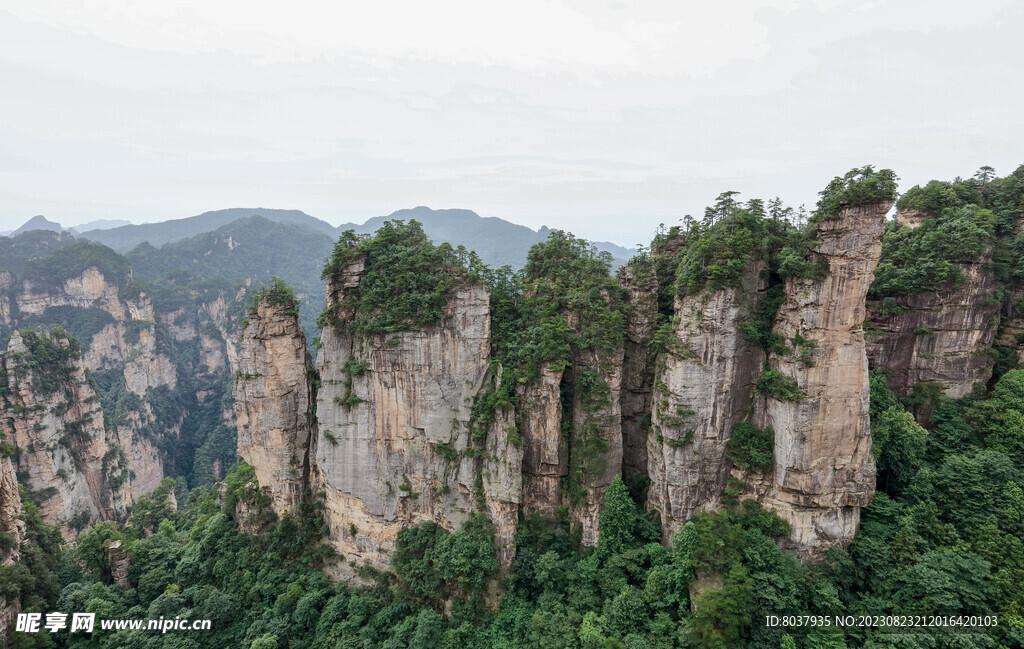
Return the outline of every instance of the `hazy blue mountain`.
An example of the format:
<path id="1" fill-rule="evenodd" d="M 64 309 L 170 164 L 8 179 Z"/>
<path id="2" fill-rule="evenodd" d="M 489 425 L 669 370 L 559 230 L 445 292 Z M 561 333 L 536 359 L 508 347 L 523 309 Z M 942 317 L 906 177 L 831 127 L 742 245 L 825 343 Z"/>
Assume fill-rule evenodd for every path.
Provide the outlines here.
<path id="1" fill-rule="evenodd" d="M 17 236 L 23 233 L 36 230 L 45 231 L 49 231 L 59 233 L 65 231 L 59 223 L 54 222 L 47 220 L 43 215 L 38 215 L 33 217 L 19 228 L 11 232 L 9 236 Z"/>
<path id="2" fill-rule="evenodd" d="M 134 224 L 108 229 L 87 231 L 82 233 L 82 237 L 104 244 L 122 253 L 129 251 L 143 242 L 147 242 L 156 247 L 212 231 L 245 217 L 256 216 L 278 223 L 299 226 L 311 231 L 336 236 L 336 229 L 328 223 L 298 210 L 289 210 L 258 208 L 233 208 L 207 212 L 196 216 L 156 223 Z"/>
<path id="3" fill-rule="evenodd" d="M 79 233 L 86 232 L 92 230 L 103 230 L 130 225 L 132 222 L 122 219 L 100 219 L 72 226 L 68 228 Z"/>
<path id="4" fill-rule="evenodd" d="M 550 230 L 546 227 L 536 230 L 495 217 L 482 217 L 470 210 L 460 209 L 446 209 L 436 210 L 423 206 L 396 211 L 390 215 L 372 218 L 361 226 L 343 225 L 339 229 L 351 228 L 360 233 L 372 233 L 385 221 L 394 219 L 407 220 L 415 219 L 423 224 L 424 231 L 436 243 L 447 242 L 454 246 L 463 245 L 468 249 L 476 251 L 484 262 L 494 267 L 509 265 L 518 268 L 525 264 L 528 250 L 533 245 L 546 239 Z M 597 248 L 611 253 L 615 261 L 613 271 L 634 255 L 633 251 L 608 242 L 594 242 Z"/>
<path id="5" fill-rule="evenodd" d="M 298 226 L 304 230 L 324 235 L 333 241 L 347 228 L 366 234 L 374 232 L 386 219 L 419 220 L 429 237 L 437 243 L 447 242 L 455 246 L 460 244 L 477 252 L 486 263 L 495 267 L 507 264 L 516 267 L 524 266 L 527 252 L 531 246 L 547 238 L 549 230 L 545 227 L 539 231 L 495 217 L 482 217 L 469 209 L 433 209 L 421 206 L 416 208 L 399 210 L 387 216 L 374 217 L 361 224 L 348 223 L 335 227 L 324 221 L 297 210 L 283 210 L 259 208 L 236 208 L 207 212 L 197 216 L 156 223 L 129 225 L 107 229 L 95 229 L 83 232 L 80 236 L 106 245 L 124 254 L 146 241 L 155 248 L 211 232 L 247 217 L 258 216 L 268 221 L 289 226 Z M 634 252 L 607 242 L 594 242 L 598 249 L 611 252 L 617 266 L 626 262 Z"/>

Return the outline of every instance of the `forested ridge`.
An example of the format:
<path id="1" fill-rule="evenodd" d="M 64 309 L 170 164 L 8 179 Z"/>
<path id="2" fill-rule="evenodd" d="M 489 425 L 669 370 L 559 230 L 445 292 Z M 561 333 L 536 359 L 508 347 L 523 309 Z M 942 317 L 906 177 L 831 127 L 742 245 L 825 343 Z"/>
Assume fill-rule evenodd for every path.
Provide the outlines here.
<path id="1" fill-rule="evenodd" d="M 963 286 L 973 262 L 992 279 L 982 299 L 995 312 L 991 344 L 974 355 L 984 357 L 989 379 L 958 399 L 944 396 L 940 380 L 920 381 L 904 390 L 896 368 L 874 366 L 870 380 L 870 422 L 878 478 L 873 502 L 862 510 L 860 530 L 847 548 L 833 547 L 821 559 L 801 561 L 776 545 L 792 531 L 784 519 L 728 489 L 720 511 L 697 513 L 665 544 L 658 516 L 646 510 L 646 475 L 622 475 L 605 488 L 597 547 L 583 547 L 564 510 L 553 520 L 522 515 L 515 539 L 515 559 L 507 570 L 498 567 L 492 524 L 479 513 L 455 533 L 429 522 L 401 531 L 389 572 L 362 568 L 353 582 L 332 583 L 325 572 L 338 559 L 324 540 L 327 531 L 319 495 L 307 492 L 296 516 L 275 516 L 244 461 L 218 484 L 191 447 L 174 477 L 132 507 L 126 520 L 97 522 L 66 546 L 23 491 L 27 537 L 18 563 L 0 568 L 0 597 L 20 599 L 23 611 L 91 611 L 103 618 L 210 618 L 210 632 L 11 633 L 11 647 L 240 647 L 256 649 L 549 647 L 608 648 L 1010 648 L 1024 646 L 1024 369 L 1016 369 L 1024 336 L 1012 328 L 1024 312 L 1024 171 L 1023 167 L 1000 179 L 984 167 L 975 177 L 911 188 L 896 203 L 904 219 L 920 212 L 920 223 L 889 221 L 869 297 L 868 339 L 876 321 L 913 310 L 913 297 Z M 586 242 L 559 230 L 531 249 L 524 270 L 488 268 L 466 248 L 431 244 L 417 222 L 391 221 L 374 236 L 344 233 L 322 271 L 335 286 L 356 259 L 365 264 L 364 280 L 346 305 L 347 318 L 327 309 L 319 323 L 345 333 L 372 336 L 426 326 L 441 319 L 452 291 L 469 282 L 484 283 L 490 291 L 492 356 L 503 370 L 473 406 L 477 454 L 490 425 L 545 368 L 566 369 L 585 353 L 599 354 L 622 343 L 629 303 L 605 256 Z M 672 334 L 675 298 L 739 286 L 749 258 L 763 261 L 764 291 L 742 333 L 745 344 L 776 354 L 798 356 L 814 342 L 785 339 L 772 329 L 785 283 L 829 274 L 814 252 L 814 223 L 836 218 L 844 207 L 897 199 L 894 173 L 863 167 L 831 181 L 812 215 L 804 215 L 775 201 L 738 201 L 734 192 L 725 192 L 703 217 L 664 230 L 629 265 L 650 274 L 657 293 L 657 319 L 647 345 L 654 354 L 680 353 Z M 769 615 L 862 616 L 998 616 L 998 625 L 984 628 L 768 627 Z M 61 264 L 19 261 L 34 282 L 60 281 L 94 256 L 123 292 L 149 290 L 157 301 L 174 299 L 173 283 L 141 288 L 129 280 L 122 257 L 73 243 L 52 258 Z M 753 472 L 772 463 L 772 438 L 745 420 L 733 430 L 728 453 L 734 465 Z M 563 486 L 574 504 L 603 443 L 594 430 L 567 427 L 563 435 L 577 452 Z M 802 400 L 800 389 L 766 365 L 753 389 L 778 400 Z M 127 588 L 116 584 L 104 541 L 120 540 L 130 559 Z M 597 373 L 582 373 L 573 389 L 586 391 L 583 405 L 598 408 L 604 396 Z M 190 438 L 203 439 L 200 429 L 223 427 L 215 410 L 196 408 L 188 423 Z M 131 398 L 99 376 L 105 416 L 116 417 L 116 401 Z M 297 309 L 294 295 L 278 281 L 260 295 Z M 71 333 L 100 327 L 76 311 Z M 170 492 L 181 494 L 177 509 L 167 502 Z"/>

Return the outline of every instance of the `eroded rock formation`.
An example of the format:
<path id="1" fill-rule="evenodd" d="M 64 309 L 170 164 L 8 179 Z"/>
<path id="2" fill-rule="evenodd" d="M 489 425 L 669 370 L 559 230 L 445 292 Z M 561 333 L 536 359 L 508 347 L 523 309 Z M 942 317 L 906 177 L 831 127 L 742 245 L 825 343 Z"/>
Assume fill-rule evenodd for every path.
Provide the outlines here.
<path id="1" fill-rule="evenodd" d="M 622 474 L 627 480 L 639 475 L 646 475 L 648 471 L 648 458 L 647 439 L 651 426 L 651 402 L 654 377 L 654 353 L 651 342 L 658 313 L 657 296 L 658 287 L 653 263 L 624 266 L 619 274 L 619 281 L 625 291 L 627 307 L 626 335 L 623 352 L 622 387 L 620 396 L 623 455 Z"/>
<path id="2" fill-rule="evenodd" d="M 316 407 L 319 429 L 315 444 L 315 481 L 324 494 L 331 544 L 351 563 L 365 563 L 385 569 L 399 531 L 421 520 L 433 520 L 451 531 L 460 527 L 476 508 L 474 489 L 479 476 L 476 459 L 470 455 L 470 419 L 473 402 L 486 381 L 490 367 L 490 324 L 488 291 L 480 284 L 464 283 L 455 290 L 438 324 L 414 331 L 358 337 L 325 326 L 316 363 L 321 380 Z M 328 286 L 328 294 L 358 285 L 363 268 L 359 262 L 348 267 L 341 287 Z"/>
<path id="3" fill-rule="evenodd" d="M 785 400 L 766 395 L 763 423 L 775 432 L 774 465 L 770 484 L 760 496 L 765 504 L 790 522 L 792 530 L 789 546 L 801 554 L 818 554 L 831 545 L 849 543 L 858 528 L 860 508 L 869 504 L 874 493 L 875 473 L 869 423 L 869 379 L 863 327 L 866 311 L 866 297 L 879 258 L 888 202 L 843 209 L 839 215 L 819 221 L 813 254 L 827 260 L 829 273 L 822 279 L 786 278 L 784 298 L 774 328 L 792 348 L 792 354 L 769 354 L 769 368 L 795 381 L 803 396 L 800 400 Z"/>
<path id="4" fill-rule="evenodd" d="M 312 362 L 297 314 L 288 304 L 271 304 L 262 299 L 252 312 L 242 333 L 234 385 L 234 396 L 238 430 L 238 452 L 240 457 L 253 467 L 259 484 L 269 488 L 276 514 L 294 513 L 304 488 L 309 482 L 309 453 L 312 418 L 311 404 L 314 398 L 310 376 Z"/>
<path id="5" fill-rule="evenodd" d="M 997 286 L 991 271 L 991 260 L 984 256 L 975 262 L 957 264 L 962 280 L 956 283 L 944 285 L 936 291 L 896 297 L 889 313 L 885 315 L 882 304 L 875 303 L 868 322 L 867 351 L 871 367 L 889 367 L 889 384 L 901 394 L 908 394 L 918 383 L 934 383 L 948 396 L 956 398 L 968 395 L 977 384 L 984 385 L 991 376 L 995 358 L 985 353 L 993 344 L 1000 322 L 1000 301 L 995 298 Z"/>
<path id="6" fill-rule="evenodd" d="M 744 341 L 740 325 L 750 320 L 758 298 L 763 262 L 750 259 L 741 280 L 742 287 L 676 298 L 674 333 L 675 340 L 664 355 L 664 367 L 657 373 L 652 410 L 653 433 L 648 437 L 648 468 L 651 482 L 647 505 L 661 513 L 664 539 L 669 540 L 684 522 L 698 511 L 719 509 L 732 466 L 727 457 L 727 444 L 733 425 L 750 414 L 753 385 L 763 365 L 763 354 L 759 348 Z"/>
<path id="7" fill-rule="evenodd" d="M 81 528 L 101 518 L 111 519 L 123 512 L 130 500 L 131 474 L 117 437 L 105 430 L 98 397 L 84 370 L 78 350 L 61 330 L 49 332 L 29 332 L 12 334 L 7 351 L 0 356 L 7 388 L 3 397 L 3 418 L 7 427 L 6 433 L 16 449 L 17 469 L 30 491 L 41 501 L 40 514 L 46 522 L 59 526 L 65 537 L 70 538 Z"/>
<path id="8" fill-rule="evenodd" d="M 15 470 L 10 458 L 5 455 L 0 457 L 0 534 L 6 535 L 4 549 L 0 550 L 0 566 L 11 566 L 21 558 L 21 545 L 25 538 L 25 523 L 18 518 L 22 511 L 22 507 Z M 16 598 L 9 602 L 4 596 L 0 596 L 0 642 L 6 638 L 6 631 L 20 610 L 20 603 Z"/>

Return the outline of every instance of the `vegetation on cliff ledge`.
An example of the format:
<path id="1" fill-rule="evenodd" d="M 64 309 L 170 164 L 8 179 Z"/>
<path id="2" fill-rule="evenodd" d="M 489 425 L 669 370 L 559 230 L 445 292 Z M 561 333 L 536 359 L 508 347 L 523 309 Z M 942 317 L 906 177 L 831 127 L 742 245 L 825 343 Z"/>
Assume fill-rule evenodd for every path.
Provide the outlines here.
<path id="1" fill-rule="evenodd" d="M 329 282 L 333 292 L 317 323 L 321 328 L 328 323 L 337 330 L 359 335 L 390 333 L 423 328 L 439 322 L 455 288 L 469 278 L 471 273 L 482 265 L 475 254 L 446 244 L 437 247 L 428 239 L 419 221 L 385 221 L 373 236 L 357 235 L 351 229 L 342 234 L 324 268 L 322 278 Z M 357 262 L 364 264 L 357 286 L 343 287 L 346 268 Z"/>
<path id="2" fill-rule="evenodd" d="M 930 182 L 924 186 L 914 186 L 896 203 L 900 211 L 916 210 L 923 213 L 924 219 L 915 228 L 891 221 L 883 238 L 882 252 L 870 293 L 872 299 L 881 300 L 936 290 L 945 285 L 954 287 L 962 280 L 961 263 L 986 263 L 1000 286 L 998 291 L 1001 295 L 1009 284 L 1024 279 L 1024 237 L 1019 228 L 1020 215 L 1024 210 L 1024 165 L 1004 178 L 992 178 L 991 169 L 981 171 L 972 178 Z M 899 309 L 894 300 L 880 307 L 885 315 Z"/>
<path id="3" fill-rule="evenodd" d="M 129 282 L 131 274 L 130 266 L 124 258 L 108 247 L 84 241 L 78 241 L 58 250 L 48 257 L 27 260 L 23 267 L 21 279 L 32 282 L 36 292 L 61 286 L 65 280 L 78 276 L 90 267 L 96 267 L 107 281 L 120 288 L 126 287 Z"/>
<path id="4" fill-rule="evenodd" d="M 898 193 L 898 178 L 892 169 L 875 170 L 873 166 L 867 165 L 849 171 L 841 177 L 837 176 L 819 194 L 819 198 L 813 219 L 818 220 L 838 217 L 844 208 L 887 202 L 891 204 L 896 200 Z"/>
<path id="5" fill-rule="evenodd" d="M 293 289 L 278 277 L 273 277 L 269 285 L 261 287 L 254 295 L 249 312 L 250 316 L 256 315 L 259 303 L 265 303 L 269 306 L 283 307 L 283 315 L 299 317 L 299 302 Z"/>

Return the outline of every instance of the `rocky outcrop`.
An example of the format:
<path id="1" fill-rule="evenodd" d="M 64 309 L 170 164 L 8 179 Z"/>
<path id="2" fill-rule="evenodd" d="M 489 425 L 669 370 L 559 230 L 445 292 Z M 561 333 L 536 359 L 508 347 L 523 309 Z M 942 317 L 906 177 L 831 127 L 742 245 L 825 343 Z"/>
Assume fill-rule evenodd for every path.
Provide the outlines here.
<path id="1" fill-rule="evenodd" d="M 309 452 L 312 423 L 311 405 L 315 399 L 310 379 L 312 362 L 297 314 L 290 305 L 269 303 L 265 298 L 255 306 L 242 333 L 234 385 L 234 398 L 238 429 L 238 452 L 240 457 L 253 467 L 259 484 L 269 489 L 274 511 L 279 515 L 294 513 L 309 479 Z"/>
<path id="2" fill-rule="evenodd" d="M 528 516 L 535 514 L 553 518 L 562 504 L 561 484 L 563 479 L 568 473 L 568 445 L 562 434 L 562 412 L 560 387 L 563 371 L 546 367 L 541 370 L 539 379 L 524 389 L 521 399 L 521 435 L 523 447 L 522 466 L 523 493 L 522 498 L 524 513 Z"/>
<path id="3" fill-rule="evenodd" d="M 21 555 L 21 545 L 25 538 L 25 523 L 18 518 L 22 510 L 22 506 L 14 467 L 9 457 L 3 454 L 0 458 L 0 534 L 4 535 L 4 545 L 0 552 L 0 566 L 11 566 L 19 560 Z M 0 643 L 5 640 L 7 630 L 20 610 L 20 601 L 15 597 L 9 602 L 5 596 L 0 596 Z"/>
<path id="4" fill-rule="evenodd" d="M 489 375 L 489 295 L 482 285 L 463 283 L 449 300 L 439 323 L 416 331 L 357 337 L 325 326 L 316 364 L 321 380 L 316 409 L 319 429 L 314 448 L 314 481 L 324 493 L 330 543 L 352 564 L 365 562 L 377 568 L 386 568 L 399 531 L 421 520 L 432 520 L 451 531 L 459 527 L 476 508 L 474 489 L 479 473 L 470 449 L 470 419 L 473 402 Z M 328 286 L 328 295 L 358 285 L 363 268 L 358 262 L 347 267 L 341 286 Z"/>
<path id="5" fill-rule="evenodd" d="M 485 499 L 485 509 L 495 529 L 495 542 L 499 564 L 503 569 L 510 566 L 515 554 L 515 534 L 518 524 L 520 504 L 522 500 L 524 475 L 522 471 L 524 451 L 521 434 L 516 425 L 515 412 L 511 409 L 497 411 L 488 431 L 481 469 L 481 482 Z M 500 387 L 501 373 L 500 367 L 495 382 Z"/>
<path id="6" fill-rule="evenodd" d="M 753 385 L 763 365 L 763 354 L 760 349 L 744 341 L 740 325 L 750 320 L 758 298 L 763 262 L 751 258 L 741 278 L 741 287 L 677 298 L 675 305 L 674 339 L 664 355 L 664 367 L 657 373 L 652 414 L 653 433 L 648 440 L 648 467 L 651 483 L 648 495 L 648 507 L 661 513 L 664 539 L 670 540 L 685 521 L 698 512 L 719 508 L 732 466 L 727 457 L 727 445 L 733 425 L 750 414 Z"/>
<path id="7" fill-rule="evenodd" d="M 116 439 L 106 432 L 97 395 L 83 368 L 77 347 L 62 331 L 16 333 L 10 337 L 8 350 L 1 359 L 8 389 L 3 397 L 3 415 L 8 435 L 16 449 L 17 467 L 26 485 L 40 502 L 40 514 L 46 522 L 59 526 L 65 537 L 70 538 L 81 528 L 101 518 L 111 519 L 123 512 L 130 499 L 131 472 Z"/>
<path id="8" fill-rule="evenodd" d="M 13 296 L 16 285 L 16 279 L 14 275 L 8 271 L 4 270 L 0 270 L 0 325 L 4 326 L 8 326 L 12 324 L 14 313 L 12 312 Z"/>
<path id="9" fill-rule="evenodd" d="M 646 475 L 648 471 L 648 433 L 651 428 L 651 402 L 654 376 L 654 354 L 651 343 L 658 311 L 657 297 L 658 285 L 653 263 L 640 262 L 623 267 L 619 275 L 619 280 L 626 294 L 627 315 L 622 374 L 622 389 L 620 394 L 623 455 L 622 474 L 627 480 L 637 475 Z"/>
<path id="10" fill-rule="evenodd" d="M 573 364 L 564 373 L 562 391 L 569 390 L 572 404 L 572 431 L 569 437 L 569 462 L 568 491 L 570 521 L 581 528 L 581 543 L 586 546 L 596 546 L 599 534 L 599 518 L 604 506 L 604 491 L 621 471 L 623 458 L 620 397 L 623 360 L 623 349 L 613 351 L 579 351 L 574 354 Z"/>
<path id="11" fill-rule="evenodd" d="M 107 554 L 113 580 L 116 585 L 124 589 L 128 589 L 132 587 L 129 579 L 130 557 L 127 551 L 123 548 L 121 540 L 106 539 L 103 544 Z"/>
<path id="12" fill-rule="evenodd" d="M 904 208 L 896 212 L 894 219 L 900 226 L 911 228 L 916 228 L 931 216 L 924 210 L 913 208 Z"/>
<path id="13" fill-rule="evenodd" d="M 770 353 L 769 368 L 796 384 L 803 396 L 798 400 L 784 400 L 765 394 L 763 423 L 774 431 L 774 464 L 770 483 L 759 496 L 793 526 L 788 546 L 799 554 L 815 556 L 831 545 L 845 545 L 851 540 L 859 524 L 860 508 L 870 503 L 874 492 L 875 474 L 868 415 L 869 397 L 868 368 L 863 327 L 866 311 L 866 297 L 879 258 L 888 202 L 845 208 L 838 216 L 818 221 L 814 255 L 827 261 L 829 272 L 824 279 L 786 278 L 784 298 L 774 328 L 794 350 L 786 354 Z"/>
<path id="14" fill-rule="evenodd" d="M 31 281 L 22 282 L 17 299 L 18 306 L 22 315 L 42 315 L 49 307 L 70 306 L 85 309 L 95 307 L 110 313 L 115 319 L 126 320 L 125 307 L 121 302 L 117 284 L 108 280 L 97 267 L 88 267 L 77 276 L 66 279 L 57 287 L 39 285 Z"/>
<path id="15" fill-rule="evenodd" d="M 976 384 L 984 385 L 992 375 L 994 358 L 986 353 L 993 344 L 1000 322 L 1000 302 L 995 297 L 997 285 L 990 269 L 990 260 L 986 257 L 971 263 L 957 263 L 962 281 L 944 284 L 936 291 L 896 297 L 887 314 L 883 313 L 883 305 L 875 302 L 869 316 L 867 352 L 871 367 L 889 367 L 889 383 L 897 392 L 906 395 L 919 383 L 934 383 L 948 396 L 956 398 L 969 394 Z"/>

